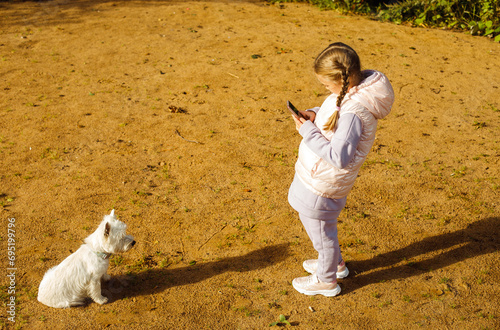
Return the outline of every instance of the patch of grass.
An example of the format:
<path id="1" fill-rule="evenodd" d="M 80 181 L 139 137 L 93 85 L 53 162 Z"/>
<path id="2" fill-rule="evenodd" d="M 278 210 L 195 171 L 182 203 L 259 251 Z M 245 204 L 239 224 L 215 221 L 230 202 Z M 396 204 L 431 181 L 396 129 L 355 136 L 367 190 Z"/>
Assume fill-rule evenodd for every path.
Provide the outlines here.
<path id="1" fill-rule="evenodd" d="M 62 159 L 61 157 L 56 150 L 52 150 L 51 148 L 47 148 L 42 152 L 41 156 L 41 159 L 43 159 L 47 158 L 55 160 L 62 161 Z"/>
<path id="2" fill-rule="evenodd" d="M 430 220 L 432 220 L 436 218 L 434 214 L 431 212 L 428 213 L 423 215 L 424 218 Z"/>
<path id="3" fill-rule="evenodd" d="M 150 255 L 143 255 L 142 257 L 137 260 L 131 265 L 127 265 L 126 267 L 137 271 L 142 271 L 153 268 L 153 267 L 157 265 L 157 263 L 152 259 L 154 258 Z"/>
<path id="4" fill-rule="evenodd" d="M 261 313 L 261 311 L 259 310 L 251 310 L 247 308 L 249 307 L 233 307 L 234 312 L 235 311 L 242 312 L 248 317 L 255 316 Z"/>
<path id="5" fill-rule="evenodd" d="M 275 301 L 271 303 L 268 303 L 268 308 L 271 309 L 273 308 L 280 309 L 283 307 L 276 302 L 278 301 Z"/>
<path id="6" fill-rule="evenodd" d="M 389 301 L 386 301 L 380 304 L 380 307 L 385 307 L 389 306 L 393 304 L 392 301 L 388 300 Z"/>
<path id="7" fill-rule="evenodd" d="M 444 277 L 439 280 L 439 284 L 445 284 L 450 282 L 450 279 L 446 277 Z"/>
<path id="8" fill-rule="evenodd" d="M 280 314 L 278 318 L 278 321 L 273 322 L 269 325 L 270 327 L 275 326 L 280 326 L 287 325 L 291 326 L 291 324 L 289 323 L 284 315 Z"/>
<path id="9" fill-rule="evenodd" d="M 481 122 L 475 121 L 474 122 L 472 125 L 475 129 L 479 129 L 483 128 L 487 126 L 485 122 Z"/>
<path id="10" fill-rule="evenodd" d="M 25 293 L 28 298 L 28 299 L 33 300 L 37 298 L 37 288 L 35 287 L 31 287 L 30 289 L 26 288 L 23 288 L 23 292 Z"/>
<path id="11" fill-rule="evenodd" d="M 9 299 L 10 295 L 8 295 L 8 286 L 0 286 L 0 301 L 5 302 Z"/>
<path id="12" fill-rule="evenodd" d="M 147 196 L 149 196 L 153 194 L 148 192 L 143 191 L 139 191 L 135 190 L 133 193 L 137 195 L 142 197 Z"/>
<path id="13" fill-rule="evenodd" d="M 118 266 L 122 264 L 124 259 L 123 258 L 122 256 L 118 255 L 114 255 L 110 258 L 110 262 L 116 266 Z"/>
<path id="14" fill-rule="evenodd" d="M 449 217 L 445 217 L 440 219 L 436 223 L 437 226 L 443 226 L 449 224 L 451 220 Z"/>
<path id="15" fill-rule="evenodd" d="M 0 201 L 0 206 L 2 207 L 6 207 L 10 205 L 10 203 L 12 203 L 13 202 L 15 198 L 6 196 L 4 194 L 5 198 L 5 199 Z M 2 197 L 1 195 L 0 197 Z"/>
<path id="16" fill-rule="evenodd" d="M 467 168 L 468 170 L 467 166 L 462 166 L 458 169 L 455 169 L 451 175 L 452 176 L 456 178 L 458 178 L 462 177 L 466 174 Z"/>
<path id="17" fill-rule="evenodd" d="M 483 270 L 482 271 L 481 269 L 480 274 L 489 275 L 490 273 L 490 269 L 485 269 Z"/>
<path id="18" fill-rule="evenodd" d="M 163 259 L 162 262 L 161 260 L 159 264 L 160 268 L 164 268 L 167 267 L 173 263 L 171 262 L 170 262 L 168 258 Z"/>
<path id="19" fill-rule="evenodd" d="M 405 218 L 407 214 L 410 209 L 408 206 L 403 206 L 400 210 L 395 216 L 397 218 Z"/>

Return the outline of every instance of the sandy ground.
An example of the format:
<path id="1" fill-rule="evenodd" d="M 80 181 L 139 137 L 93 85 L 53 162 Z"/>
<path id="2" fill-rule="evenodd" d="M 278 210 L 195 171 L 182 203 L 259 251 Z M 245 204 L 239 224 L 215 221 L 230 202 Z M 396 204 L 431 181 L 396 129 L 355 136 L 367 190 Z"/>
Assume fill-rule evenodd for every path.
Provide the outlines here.
<path id="1" fill-rule="evenodd" d="M 2 327 L 40 329 L 130 328 L 135 329 L 266 329 L 282 315 L 296 329 L 499 329 L 499 283 L 500 279 L 499 202 L 500 44 L 458 32 L 406 27 L 320 10 L 305 4 L 270 5 L 260 1 L 127 1 L 62 0 L 46 2 L 0 2 L 0 197 L 2 264 L 6 272 L 15 266 L 15 324 L 8 319 L 10 277 L 1 277 L 3 309 L 0 318 Z M 320 105 L 327 95 L 312 73 L 312 62 L 317 53 L 334 40 L 348 43 L 359 52 L 364 68 L 381 70 L 390 78 L 397 96 L 391 115 L 379 122 L 377 139 L 339 220 L 339 236 L 351 275 L 340 282 L 342 294 L 334 298 L 302 296 L 291 287 L 292 278 L 305 275 L 300 263 L 316 256 L 296 214 L 287 203 L 287 191 L 293 176 L 300 138 L 284 105 L 288 99 L 301 109 Z M 102 306 L 90 301 L 85 307 L 57 310 L 38 303 L 37 290 L 44 273 L 76 249 L 112 208 L 138 242 L 130 252 L 111 257 L 111 282 L 103 285 L 103 292 L 111 301 Z M 15 262 L 8 265 L 8 220 L 15 224 Z"/>

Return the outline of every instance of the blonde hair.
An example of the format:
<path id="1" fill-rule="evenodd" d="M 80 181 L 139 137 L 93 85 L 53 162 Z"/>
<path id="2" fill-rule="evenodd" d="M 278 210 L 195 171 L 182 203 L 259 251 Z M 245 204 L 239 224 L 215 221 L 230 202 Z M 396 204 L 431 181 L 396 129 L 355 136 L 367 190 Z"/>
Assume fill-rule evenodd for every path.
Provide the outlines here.
<path id="1" fill-rule="evenodd" d="M 362 79 L 361 66 L 359 57 L 355 51 L 349 46 L 343 43 L 337 42 L 330 45 L 317 56 L 314 63 L 314 70 L 317 76 L 322 76 L 331 81 L 342 86 L 341 91 L 338 96 L 336 102 L 337 110 L 332 114 L 323 128 L 325 130 L 334 130 L 337 124 L 340 114 L 339 114 L 341 103 L 348 91 L 350 86 L 358 85 Z"/>

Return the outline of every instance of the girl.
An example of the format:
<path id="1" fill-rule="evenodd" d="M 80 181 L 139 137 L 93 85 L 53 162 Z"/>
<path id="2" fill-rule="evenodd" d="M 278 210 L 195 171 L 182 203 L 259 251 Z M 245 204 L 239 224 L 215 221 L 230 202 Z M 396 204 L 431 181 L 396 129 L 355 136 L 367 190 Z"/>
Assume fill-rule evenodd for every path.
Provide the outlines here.
<path id="1" fill-rule="evenodd" d="M 303 138 L 299 148 L 298 160 L 295 167 L 296 173 L 290 188 L 288 197 L 290 205 L 298 212 L 302 223 L 318 254 L 318 259 L 306 260 L 303 264 L 304 269 L 313 275 L 293 279 L 292 285 L 299 292 L 308 295 L 334 296 L 340 293 L 340 288 L 335 279 L 346 277 L 349 272 L 341 256 L 337 234 L 337 218 L 346 203 L 346 198 L 373 143 L 378 119 L 384 118 L 390 111 L 394 100 L 394 94 L 391 84 L 384 74 L 371 70 L 361 71 L 360 61 L 356 52 L 350 47 L 342 43 L 333 43 L 319 54 L 314 63 L 314 70 L 318 80 L 332 93 L 324 102 L 322 106 L 300 112 L 304 118 L 293 117 L 298 131 Z"/>

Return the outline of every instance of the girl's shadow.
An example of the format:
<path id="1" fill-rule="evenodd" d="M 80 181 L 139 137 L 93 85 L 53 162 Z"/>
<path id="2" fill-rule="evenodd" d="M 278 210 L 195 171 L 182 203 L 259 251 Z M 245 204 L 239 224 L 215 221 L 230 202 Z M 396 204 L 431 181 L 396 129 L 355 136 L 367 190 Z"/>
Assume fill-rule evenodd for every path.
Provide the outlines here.
<path id="1" fill-rule="evenodd" d="M 400 249 L 382 254 L 367 260 L 349 262 L 350 276 L 344 280 L 346 289 L 345 291 L 350 292 L 369 284 L 414 276 L 445 267 L 476 256 L 495 252 L 500 250 L 500 218 L 488 218 L 470 224 L 467 228 L 450 233 L 429 237 Z M 382 269 L 367 274 L 363 274 L 369 270 L 381 268 Z M 430 255 L 426 259 L 425 255 Z M 411 260 L 417 258 L 418 261 Z"/>
<path id="2" fill-rule="evenodd" d="M 351 292 L 369 284 L 415 276 L 453 264 L 480 255 L 500 251 L 500 218 L 489 218 L 472 223 L 465 229 L 450 233 L 429 237 L 400 249 L 381 254 L 373 258 L 366 260 L 348 262 L 350 276 L 342 281 L 346 284 L 344 292 Z M 241 256 L 225 258 L 220 260 L 196 265 L 177 268 L 169 268 L 153 269 L 135 274 L 113 277 L 110 282 L 103 285 L 103 294 L 112 301 L 135 296 L 148 295 L 161 292 L 171 287 L 193 284 L 227 272 L 246 272 L 268 267 L 276 263 L 286 260 L 289 254 L 288 244 L 280 244 L 260 249 Z M 380 269 L 372 272 L 364 273 L 374 269 Z"/>
<path id="3" fill-rule="evenodd" d="M 227 272 L 238 272 L 242 273 L 268 267 L 284 260 L 289 256 L 289 249 L 288 244 L 279 244 L 260 249 L 241 256 L 224 258 L 217 261 L 210 262 L 177 268 L 168 268 L 152 269 L 131 275 L 122 275 L 112 278 L 109 282 L 104 284 L 102 288 L 103 294 L 111 301 L 122 299 L 126 297 L 131 297 L 144 295 L 148 295 L 161 292 L 171 287 L 193 284 Z"/>

